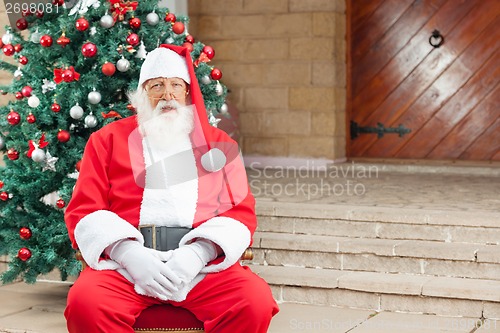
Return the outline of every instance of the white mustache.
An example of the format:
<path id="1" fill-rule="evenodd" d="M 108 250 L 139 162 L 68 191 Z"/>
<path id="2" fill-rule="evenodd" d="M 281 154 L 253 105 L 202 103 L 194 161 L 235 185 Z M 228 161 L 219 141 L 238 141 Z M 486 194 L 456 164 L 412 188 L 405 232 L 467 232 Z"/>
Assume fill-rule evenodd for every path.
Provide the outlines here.
<path id="1" fill-rule="evenodd" d="M 166 100 L 162 100 L 160 101 L 159 101 L 156 107 L 157 110 L 160 110 L 167 107 L 174 109 L 177 109 L 181 107 L 180 103 L 174 100 L 164 101 Z"/>

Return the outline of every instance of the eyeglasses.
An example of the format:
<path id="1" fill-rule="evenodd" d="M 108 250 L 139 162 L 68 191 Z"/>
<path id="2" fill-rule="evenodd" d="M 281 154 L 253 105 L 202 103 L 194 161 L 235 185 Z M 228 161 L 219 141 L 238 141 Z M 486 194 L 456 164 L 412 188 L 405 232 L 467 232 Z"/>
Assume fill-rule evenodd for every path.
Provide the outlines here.
<path id="1" fill-rule="evenodd" d="M 187 90 L 186 89 L 186 85 L 182 79 L 173 78 L 173 79 L 164 78 L 162 79 L 155 79 L 146 86 L 146 90 L 149 96 L 155 98 L 159 98 L 166 93 L 170 95 L 173 99 L 178 99 L 182 97 L 186 94 Z"/>

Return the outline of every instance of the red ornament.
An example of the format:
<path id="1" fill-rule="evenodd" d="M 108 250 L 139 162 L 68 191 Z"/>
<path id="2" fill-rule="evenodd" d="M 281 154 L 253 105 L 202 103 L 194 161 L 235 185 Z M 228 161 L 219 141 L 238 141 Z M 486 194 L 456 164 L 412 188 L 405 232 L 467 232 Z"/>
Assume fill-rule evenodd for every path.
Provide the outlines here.
<path id="1" fill-rule="evenodd" d="M 26 261 L 32 256 L 31 251 L 27 248 L 23 247 L 18 251 L 18 255 L 17 256 L 20 260 L 25 261 Z"/>
<path id="2" fill-rule="evenodd" d="M 16 21 L 16 27 L 20 30 L 24 30 L 28 27 L 28 23 L 26 19 L 23 17 Z"/>
<path id="3" fill-rule="evenodd" d="M 51 106 L 51 110 L 56 113 L 60 111 L 61 109 L 60 105 L 57 103 L 53 103 Z"/>
<path id="4" fill-rule="evenodd" d="M 88 58 L 93 57 L 97 54 L 97 50 L 98 50 L 96 45 L 90 42 L 86 42 L 82 47 L 81 51 L 84 56 Z"/>
<path id="5" fill-rule="evenodd" d="M 127 44 L 128 42 L 131 46 L 135 46 L 139 44 L 140 40 L 139 36 L 137 34 L 133 33 L 132 33 L 128 35 L 126 41 L 127 39 Z"/>
<path id="6" fill-rule="evenodd" d="M 15 51 L 14 47 L 10 44 L 5 44 L 2 49 L 4 54 L 7 56 L 12 56 L 15 52 Z"/>
<path id="7" fill-rule="evenodd" d="M 188 34 L 187 36 L 186 34 L 185 41 L 186 42 L 193 44 L 195 41 L 195 40 L 193 36 Z"/>
<path id="8" fill-rule="evenodd" d="M 59 199 L 58 201 L 57 199 L 56 206 L 59 208 L 63 208 L 65 207 L 65 203 L 63 199 Z"/>
<path id="9" fill-rule="evenodd" d="M 19 63 L 23 65 L 26 65 L 28 62 L 28 58 L 25 56 L 20 56 L 19 59 Z"/>
<path id="10" fill-rule="evenodd" d="M 19 91 L 15 93 L 15 98 L 19 100 L 23 98 L 24 97 L 20 91 Z"/>
<path id="11" fill-rule="evenodd" d="M 102 73 L 107 76 L 112 76 L 116 71 L 116 67 L 113 63 L 109 62 L 105 62 L 102 66 Z"/>
<path id="12" fill-rule="evenodd" d="M 164 17 L 165 22 L 172 22 L 172 23 L 176 22 L 176 16 L 172 13 L 168 13 L 167 15 L 166 13 L 165 19 Z"/>
<path id="13" fill-rule="evenodd" d="M 185 28 L 184 24 L 181 22 L 175 22 L 172 27 L 172 31 L 177 34 L 182 34 L 184 32 Z"/>
<path id="14" fill-rule="evenodd" d="M 68 131 L 64 130 L 59 130 L 58 135 L 57 133 L 57 138 L 60 142 L 64 143 L 69 141 L 70 139 L 70 133 Z"/>
<path id="15" fill-rule="evenodd" d="M 66 37 L 64 33 L 57 39 L 56 43 L 62 47 L 64 47 L 70 43 L 70 39 Z"/>
<path id="16" fill-rule="evenodd" d="M 32 231 L 27 227 L 23 227 L 19 229 L 19 234 L 22 239 L 26 240 L 30 239 L 32 235 Z"/>
<path id="17" fill-rule="evenodd" d="M 0 38 L 0 48 L 3 48 L 4 46 L 4 44 L 2 40 Z"/>
<path id="18" fill-rule="evenodd" d="M 75 169 L 78 171 L 80 171 L 82 161 L 80 159 L 75 165 Z"/>
<path id="19" fill-rule="evenodd" d="M 14 47 L 15 52 L 20 53 L 18 52 L 22 51 L 23 48 L 21 44 L 16 44 Z"/>
<path id="20" fill-rule="evenodd" d="M 49 35 L 43 35 L 40 39 L 40 44 L 44 47 L 49 47 L 53 44 L 53 40 L 51 36 Z"/>
<path id="21" fill-rule="evenodd" d="M 75 26 L 77 30 L 82 32 L 88 29 L 89 27 L 89 22 L 84 18 L 80 18 L 76 20 Z"/>
<path id="22" fill-rule="evenodd" d="M 4 184 L 4 182 L 2 181 L 0 181 L 0 189 L 3 188 Z"/>
<path id="23" fill-rule="evenodd" d="M 30 86 L 26 86 L 22 88 L 21 93 L 22 93 L 24 97 L 30 97 L 32 94 L 32 90 L 33 90 Z"/>
<path id="24" fill-rule="evenodd" d="M 33 123 L 37 122 L 36 121 L 36 117 L 31 113 L 26 117 L 27 122 L 32 124 Z"/>
<path id="25" fill-rule="evenodd" d="M 13 148 L 11 148 L 7 151 L 7 155 L 10 160 L 17 160 L 19 157 L 19 152 Z"/>
<path id="26" fill-rule="evenodd" d="M 192 52 L 194 48 L 192 43 L 186 42 L 185 42 L 181 45 L 186 48 L 187 48 L 189 52 Z"/>
<path id="27" fill-rule="evenodd" d="M 211 71 L 211 76 L 213 80 L 220 80 L 222 76 L 222 73 L 219 69 L 215 68 Z"/>
<path id="28" fill-rule="evenodd" d="M 58 6 L 62 6 L 64 4 L 64 0 L 53 0 L 52 3 L 54 5 Z"/>
<path id="29" fill-rule="evenodd" d="M 7 201 L 9 198 L 9 194 L 6 192 L 1 192 L 0 195 L 0 200 L 5 201 Z"/>
<path id="30" fill-rule="evenodd" d="M 21 119 L 19 113 L 15 111 L 11 110 L 7 116 L 7 120 L 9 124 L 14 126 L 18 124 L 20 124 L 19 123 Z"/>
<path id="31" fill-rule="evenodd" d="M 204 46 L 202 50 L 202 52 L 206 54 L 209 59 L 213 59 L 213 58 L 215 55 L 215 50 L 210 46 Z"/>
<path id="32" fill-rule="evenodd" d="M 129 25 L 134 29 L 139 29 L 141 25 L 141 20 L 138 18 L 131 18 L 129 21 Z"/>
<path id="33" fill-rule="evenodd" d="M 32 14 L 31 10 L 29 8 L 27 9 L 23 9 L 21 13 L 22 17 L 24 17 L 31 16 Z"/>
<path id="34" fill-rule="evenodd" d="M 135 107 L 131 104 L 127 104 L 127 109 L 131 111 L 135 111 Z"/>
<path id="35" fill-rule="evenodd" d="M 74 79 L 74 72 L 69 69 L 67 69 L 63 71 L 61 75 L 62 80 L 66 82 L 72 82 Z"/>
<path id="36" fill-rule="evenodd" d="M 44 12 L 42 10 L 38 10 L 35 15 L 39 18 L 42 18 L 44 16 Z"/>

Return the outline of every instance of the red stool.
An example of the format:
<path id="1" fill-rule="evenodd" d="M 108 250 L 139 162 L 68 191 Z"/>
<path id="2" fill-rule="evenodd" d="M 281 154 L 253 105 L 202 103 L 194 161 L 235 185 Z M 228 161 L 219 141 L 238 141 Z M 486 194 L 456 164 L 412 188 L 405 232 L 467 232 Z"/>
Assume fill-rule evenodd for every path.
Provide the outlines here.
<path id="1" fill-rule="evenodd" d="M 185 332 L 198 333 L 205 332 L 204 330 L 203 323 L 196 318 L 191 312 L 183 308 L 175 307 L 171 305 L 165 304 L 163 305 L 158 305 L 152 306 L 144 310 L 137 319 L 134 325 L 135 332 L 147 333 L 160 332 L 170 332 L 187 333 Z"/>

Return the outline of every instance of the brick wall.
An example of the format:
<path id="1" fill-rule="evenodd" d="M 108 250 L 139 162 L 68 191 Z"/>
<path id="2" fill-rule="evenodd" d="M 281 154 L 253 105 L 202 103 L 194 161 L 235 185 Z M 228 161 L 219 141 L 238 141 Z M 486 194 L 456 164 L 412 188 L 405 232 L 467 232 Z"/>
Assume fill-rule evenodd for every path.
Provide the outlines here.
<path id="1" fill-rule="evenodd" d="M 216 56 L 212 64 L 223 70 L 223 81 L 231 90 L 228 101 L 239 110 L 241 143 L 245 155 L 257 155 L 281 157 L 307 157 L 337 159 L 345 157 L 345 115 L 346 81 L 345 0 L 189 0 L 190 32 L 194 37 L 215 48 Z M 8 23 L 4 5 L 0 1 L 0 35 L 4 34 L 4 26 Z M 9 73 L 0 71 L 0 84 L 10 83 L 12 77 Z M 7 96 L 0 96 L 0 103 L 6 103 Z"/>
<path id="2" fill-rule="evenodd" d="M 216 48 L 216 56 L 212 64 L 223 71 L 223 81 L 232 90 L 228 99 L 239 111 L 242 149 L 246 155 L 257 155 L 281 157 L 307 157 L 337 159 L 345 157 L 345 137 L 346 61 L 345 57 L 346 45 L 345 37 L 346 29 L 345 0 L 339 0 L 189 0 L 190 33 L 196 38 Z"/>

